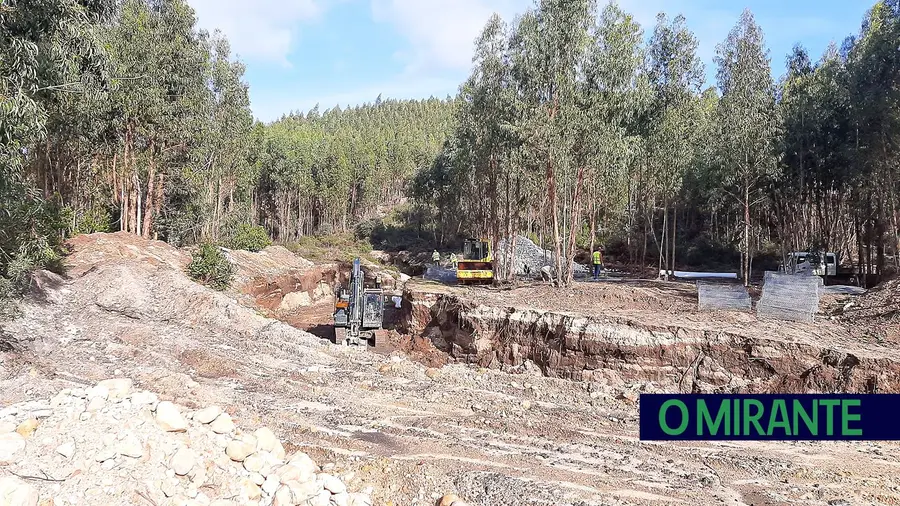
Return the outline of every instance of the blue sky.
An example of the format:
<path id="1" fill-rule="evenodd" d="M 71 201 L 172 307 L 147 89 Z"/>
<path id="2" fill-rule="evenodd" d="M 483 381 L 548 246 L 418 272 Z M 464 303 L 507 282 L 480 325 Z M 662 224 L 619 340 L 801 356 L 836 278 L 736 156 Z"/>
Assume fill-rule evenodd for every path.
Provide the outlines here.
<path id="1" fill-rule="evenodd" d="M 452 96 L 469 73 L 473 42 L 491 13 L 498 12 L 508 21 L 535 4 L 531 0 L 187 0 L 196 9 L 201 28 L 222 30 L 231 42 L 233 50 L 247 66 L 253 112 L 262 121 L 271 121 L 292 110 L 306 111 L 319 102 L 321 109 L 373 101 L 379 94 L 393 98 L 423 98 Z M 618 0 L 619 6 L 634 15 L 648 33 L 652 29 L 657 11 L 684 15 L 700 42 L 699 55 L 706 65 L 710 84 L 716 72 L 712 62 L 716 45 L 723 40 L 745 7 L 750 8 L 763 29 L 776 77 L 783 72 L 785 57 L 796 42 L 802 43 L 816 60 L 831 41 L 839 44 L 846 36 L 857 32 L 864 14 L 875 0 Z"/>

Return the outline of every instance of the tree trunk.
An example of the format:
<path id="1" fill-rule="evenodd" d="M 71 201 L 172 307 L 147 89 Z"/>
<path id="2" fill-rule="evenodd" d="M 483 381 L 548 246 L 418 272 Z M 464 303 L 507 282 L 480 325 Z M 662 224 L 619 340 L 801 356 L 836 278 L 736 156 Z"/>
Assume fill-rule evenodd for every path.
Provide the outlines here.
<path id="1" fill-rule="evenodd" d="M 578 171 L 572 205 L 572 216 L 570 226 L 570 235 L 566 253 L 567 266 L 565 280 L 566 286 L 571 286 L 573 279 L 573 274 L 574 257 L 576 246 L 577 231 L 580 225 L 581 197 L 581 192 L 583 185 L 585 167 L 581 166 Z"/>
<path id="2" fill-rule="evenodd" d="M 117 151 L 113 155 L 111 172 L 112 200 L 114 204 L 121 205 L 120 199 L 118 178 L 117 171 Z M 121 216 L 120 219 L 121 222 Z"/>
<path id="3" fill-rule="evenodd" d="M 131 211 L 129 203 L 130 203 L 131 192 L 127 189 L 131 181 L 129 177 L 130 163 L 130 146 L 131 140 L 130 127 L 126 131 L 124 148 L 123 163 L 123 175 L 121 181 L 121 190 L 122 194 L 121 201 L 122 202 L 120 214 L 120 230 L 125 232 L 129 231 Z"/>
<path id="4" fill-rule="evenodd" d="M 134 199 L 133 204 L 134 210 L 134 218 L 133 229 L 130 231 L 135 234 L 140 234 L 142 223 L 142 190 L 139 177 L 136 172 L 133 175 L 133 189 Z"/>
<path id="5" fill-rule="evenodd" d="M 659 255 L 658 264 L 661 271 L 665 268 L 666 272 L 668 269 L 668 261 L 666 253 L 668 250 L 668 202 L 666 198 L 663 207 L 664 212 L 660 242 L 658 244 Z M 668 277 L 668 273 L 666 273 L 666 280 Z"/>
<path id="6" fill-rule="evenodd" d="M 750 184 L 745 182 L 744 190 L 744 261 L 743 263 L 744 267 L 743 278 L 745 286 L 749 286 L 750 276 L 750 205 L 749 196 Z"/>
<path id="7" fill-rule="evenodd" d="M 165 197 L 165 188 L 164 184 L 165 182 L 164 173 L 160 172 L 158 175 L 158 181 L 155 189 L 154 202 L 154 214 L 159 220 L 160 213 L 162 208 L 162 204 Z M 158 232 L 154 230 L 154 239 L 158 238 Z"/>
<path id="8" fill-rule="evenodd" d="M 674 276 L 675 266 L 676 242 L 677 212 L 677 203 L 673 203 L 672 229 L 671 242 L 671 256 L 670 261 L 671 265 L 671 269 Z"/>
<path id="9" fill-rule="evenodd" d="M 144 238 L 149 238 L 153 220 L 153 216 L 154 204 L 153 200 L 155 196 L 154 186 L 155 182 L 155 163 L 154 142 L 151 140 L 149 148 L 149 160 L 147 185 L 147 194 L 145 206 L 146 210 L 143 226 L 142 234 Z"/>

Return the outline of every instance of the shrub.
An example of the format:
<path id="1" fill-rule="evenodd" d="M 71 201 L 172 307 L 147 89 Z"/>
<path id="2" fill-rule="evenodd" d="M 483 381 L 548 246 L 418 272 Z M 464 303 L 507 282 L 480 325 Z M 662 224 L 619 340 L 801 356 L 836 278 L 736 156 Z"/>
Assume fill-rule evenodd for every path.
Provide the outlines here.
<path id="1" fill-rule="evenodd" d="M 245 224 L 239 224 L 230 235 L 228 242 L 229 249 L 245 250 L 253 252 L 257 252 L 272 244 L 272 242 L 267 233 L 264 227 Z"/>
<path id="2" fill-rule="evenodd" d="M 75 218 L 75 226 L 71 231 L 71 235 L 88 234 L 99 232 L 110 232 L 112 219 L 109 210 L 103 206 L 94 205 L 78 213 L 71 212 Z"/>
<path id="3" fill-rule="evenodd" d="M 201 244 L 197 250 L 193 255 L 192 260 L 187 268 L 189 276 L 199 282 L 218 290 L 224 290 L 229 287 L 234 273 L 234 267 L 222 252 L 218 246 L 212 243 L 206 242 Z"/>

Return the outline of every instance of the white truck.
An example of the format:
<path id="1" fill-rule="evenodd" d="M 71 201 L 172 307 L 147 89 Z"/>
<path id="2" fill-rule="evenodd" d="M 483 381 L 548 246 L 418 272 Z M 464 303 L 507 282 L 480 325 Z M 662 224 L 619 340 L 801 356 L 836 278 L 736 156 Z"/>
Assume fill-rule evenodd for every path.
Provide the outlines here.
<path id="1" fill-rule="evenodd" d="M 833 252 L 822 252 L 817 255 L 809 252 L 789 252 L 779 269 L 782 272 L 793 274 L 804 274 L 833 277 L 837 276 L 839 271 L 839 258 L 837 254 Z"/>

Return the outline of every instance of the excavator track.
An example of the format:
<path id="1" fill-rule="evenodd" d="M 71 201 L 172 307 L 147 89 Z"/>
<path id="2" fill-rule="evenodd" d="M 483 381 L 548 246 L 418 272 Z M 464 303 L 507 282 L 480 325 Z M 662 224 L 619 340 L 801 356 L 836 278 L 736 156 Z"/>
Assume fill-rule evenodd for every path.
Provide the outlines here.
<path id="1" fill-rule="evenodd" d="M 334 327 L 334 344 L 341 345 L 345 345 L 347 338 L 347 327 Z"/>
<path id="2" fill-rule="evenodd" d="M 390 343 L 390 333 L 386 330 L 382 329 L 374 331 L 374 345 L 373 352 L 381 354 L 388 355 L 394 350 Z"/>

